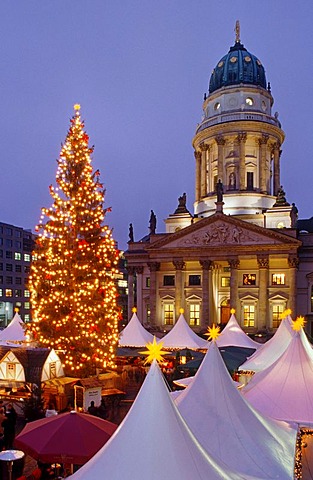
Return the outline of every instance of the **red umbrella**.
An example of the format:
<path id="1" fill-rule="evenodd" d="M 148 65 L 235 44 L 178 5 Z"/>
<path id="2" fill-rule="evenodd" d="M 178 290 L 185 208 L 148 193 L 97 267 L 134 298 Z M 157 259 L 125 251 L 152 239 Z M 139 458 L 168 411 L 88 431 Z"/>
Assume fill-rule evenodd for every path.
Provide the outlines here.
<path id="1" fill-rule="evenodd" d="M 34 458 L 44 463 L 66 463 L 82 465 L 86 463 L 108 440 L 117 428 L 117 425 L 97 417 L 87 414 L 72 411 L 52 417 L 41 419 L 30 423 L 26 425 L 20 434 L 16 437 L 14 445 Z"/>

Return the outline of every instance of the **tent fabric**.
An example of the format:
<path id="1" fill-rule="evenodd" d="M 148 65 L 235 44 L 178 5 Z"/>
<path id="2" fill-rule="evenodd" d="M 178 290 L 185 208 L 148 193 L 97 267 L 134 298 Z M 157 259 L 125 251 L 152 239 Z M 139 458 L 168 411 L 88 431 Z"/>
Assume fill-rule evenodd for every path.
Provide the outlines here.
<path id="1" fill-rule="evenodd" d="M 257 409 L 264 414 L 274 418 L 291 422 L 296 422 L 301 425 L 305 425 L 313 422 L 313 351 L 302 328 L 301 331 L 295 333 L 285 352 L 271 365 L 266 369 L 256 373 L 245 387 L 241 391 L 245 398 Z"/>
<path id="2" fill-rule="evenodd" d="M 218 347 L 234 346 L 248 348 L 258 349 L 262 345 L 257 342 L 253 341 L 242 329 L 238 323 L 236 318 L 234 314 L 232 314 L 227 324 L 217 339 L 217 343 Z"/>
<path id="3" fill-rule="evenodd" d="M 291 327 L 291 319 L 289 316 L 282 320 L 276 332 L 273 337 L 264 344 L 249 358 L 240 366 L 239 371 L 251 371 L 258 372 L 265 369 L 274 363 L 284 352 L 288 346 L 293 336 L 293 331 Z"/>
<path id="4" fill-rule="evenodd" d="M 153 335 L 144 328 L 140 322 L 136 313 L 133 313 L 132 317 L 127 325 L 120 333 L 118 347 L 144 347 L 147 343 L 151 343 L 153 340 Z"/>
<path id="5" fill-rule="evenodd" d="M 73 480 L 92 480 L 100 478 L 114 480 L 126 479 L 131 480 L 157 480 L 161 478 L 175 480 L 230 480 L 237 480 L 245 478 L 217 462 L 205 452 L 188 428 L 170 397 L 161 372 L 155 360 L 131 409 L 115 433 L 104 447 L 85 465 L 70 477 Z"/>
<path id="6" fill-rule="evenodd" d="M 226 368 L 219 351 L 216 342 L 212 342 L 202 363 L 192 383 L 175 400 L 179 410 L 192 432 L 210 455 L 229 466 L 234 466 L 243 476 L 250 475 L 265 479 L 293 479 L 294 459 L 297 430 L 285 423 L 266 418 L 251 407 L 240 394 Z"/>
<path id="7" fill-rule="evenodd" d="M 186 321 L 183 314 L 180 314 L 179 318 L 173 327 L 164 337 L 159 340 L 159 342 L 162 342 L 163 348 L 174 349 L 182 349 L 186 348 L 193 349 L 207 349 L 209 344 L 208 344 L 207 340 L 203 339 L 196 334 L 189 326 Z"/>
<path id="8" fill-rule="evenodd" d="M 18 313 L 15 313 L 14 317 L 6 328 L 0 332 L 0 344 L 14 346 L 14 344 L 19 347 L 18 343 L 25 342 L 26 340 L 25 332 L 26 326 Z"/>

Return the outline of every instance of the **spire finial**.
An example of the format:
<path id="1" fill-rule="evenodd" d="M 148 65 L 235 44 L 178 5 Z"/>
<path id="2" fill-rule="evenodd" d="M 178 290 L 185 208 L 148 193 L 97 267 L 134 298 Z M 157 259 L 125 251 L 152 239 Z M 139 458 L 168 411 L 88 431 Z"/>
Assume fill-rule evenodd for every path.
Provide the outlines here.
<path id="1" fill-rule="evenodd" d="M 240 43 L 240 24 L 239 20 L 237 20 L 235 26 L 236 39 L 236 43 Z"/>

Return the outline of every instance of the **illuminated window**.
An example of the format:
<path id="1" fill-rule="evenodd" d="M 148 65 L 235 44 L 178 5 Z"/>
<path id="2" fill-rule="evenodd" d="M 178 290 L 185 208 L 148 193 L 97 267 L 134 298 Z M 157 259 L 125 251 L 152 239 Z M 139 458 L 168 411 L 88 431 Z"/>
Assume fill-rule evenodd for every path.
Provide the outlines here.
<path id="1" fill-rule="evenodd" d="M 254 103 L 253 99 L 249 97 L 247 97 L 246 100 L 246 104 L 250 106 L 252 106 Z"/>
<path id="2" fill-rule="evenodd" d="M 166 303 L 168 304 L 164 304 L 163 310 L 164 318 L 164 324 L 167 325 L 173 325 L 174 321 L 174 305 L 172 304 Z"/>
<path id="3" fill-rule="evenodd" d="M 25 261 L 29 262 L 31 259 L 31 258 L 30 254 L 24 254 L 24 261 Z"/>
<path id="4" fill-rule="evenodd" d="M 128 285 L 127 280 L 120 280 L 122 279 L 118 280 L 118 287 L 123 288 L 127 288 Z"/>
<path id="5" fill-rule="evenodd" d="M 230 277 L 221 277 L 221 287 L 230 287 Z"/>
<path id="6" fill-rule="evenodd" d="M 215 102 L 214 109 L 214 110 L 218 111 L 219 110 L 221 106 L 219 102 L 217 102 L 216 104 Z"/>
<path id="7" fill-rule="evenodd" d="M 149 288 L 150 286 L 150 277 L 146 277 L 146 288 Z"/>
<path id="8" fill-rule="evenodd" d="M 151 315 L 151 309 L 149 304 L 147 304 L 146 307 L 146 319 L 147 323 L 150 323 Z"/>
<path id="9" fill-rule="evenodd" d="M 24 317 L 25 324 L 26 323 L 30 322 L 30 314 L 25 314 Z"/>
<path id="10" fill-rule="evenodd" d="M 28 290 L 24 290 L 24 297 L 27 297 L 25 298 L 30 297 L 30 291 Z"/>
<path id="11" fill-rule="evenodd" d="M 189 275 L 189 286 L 200 286 L 201 284 L 201 276 L 199 275 Z"/>
<path id="12" fill-rule="evenodd" d="M 38 255 L 37 254 L 33 254 L 32 256 L 32 260 L 34 261 L 38 260 Z"/>
<path id="13" fill-rule="evenodd" d="M 200 305 L 198 304 L 190 304 L 189 307 L 189 320 L 190 326 L 199 326 L 200 324 Z"/>
<path id="14" fill-rule="evenodd" d="M 281 314 L 283 313 L 284 309 L 284 305 L 279 304 L 275 304 L 272 308 L 272 318 L 273 328 L 278 328 L 279 325 L 281 321 Z"/>
<path id="15" fill-rule="evenodd" d="M 163 286 L 175 286 L 175 276 L 173 275 L 164 275 L 163 280 Z"/>
<path id="16" fill-rule="evenodd" d="M 243 285 L 256 285 L 256 274 L 243 274 Z"/>
<path id="17" fill-rule="evenodd" d="M 14 256 L 15 260 L 21 260 L 21 253 L 17 252 L 15 252 Z"/>
<path id="18" fill-rule="evenodd" d="M 3 294 L 3 290 L 4 289 L 0 288 L 0 295 L 2 298 Z"/>
<path id="19" fill-rule="evenodd" d="M 243 309 L 244 313 L 244 327 L 254 327 L 255 321 L 255 306 L 253 305 L 244 305 Z"/>
<path id="20" fill-rule="evenodd" d="M 5 296 L 7 297 L 11 297 L 13 296 L 13 292 L 12 289 L 5 289 Z"/>
<path id="21" fill-rule="evenodd" d="M 275 285 L 285 285 L 285 274 L 277 273 L 278 274 L 274 273 L 276 274 L 272 274 L 272 284 Z"/>
<path id="22" fill-rule="evenodd" d="M 51 378 L 56 378 L 56 362 L 51 362 L 50 365 L 50 378 L 53 379 Z"/>
<path id="23" fill-rule="evenodd" d="M 30 308 L 30 302 L 25 302 L 24 304 L 24 308 L 27 310 L 31 309 Z"/>

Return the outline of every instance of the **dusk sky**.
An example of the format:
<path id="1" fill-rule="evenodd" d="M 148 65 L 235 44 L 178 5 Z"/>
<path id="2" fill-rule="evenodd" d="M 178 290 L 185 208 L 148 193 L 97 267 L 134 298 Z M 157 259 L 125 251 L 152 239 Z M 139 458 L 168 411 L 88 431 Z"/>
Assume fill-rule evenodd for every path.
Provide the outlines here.
<path id="1" fill-rule="evenodd" d="M 203 94 L 207 91 L 211 70 L 235 42 L 234 26 L 238 18 L 241 26 L 241 40 L 247 49 L 262 61 L 274 98 L 273 114 L 277 110 L 286 136 L 281 159 L 281 180 L 288 202 L 297 204 L 300 219 L 313 216 L 313 0 L 267 0 L 214 0 L 35 0 L 4 0 L 1 4 L 0 84 L 1 106 L 0 132 L 2 148 L 1 160 L 0 221 L 31 229 L 38 223 L 42 207 L 49 207 L 52 202 L 48 186 L 54 184 L 60 145 L 65 140 L 74 103 L 80 103 L 82 115 L 91 144 L 95 145 L 93 167 L 101 172 L 100 178 L 106 188 L 105 207 L 113 207 L 106 219 L 120 248 L 126 249 L 129 223 L 133 222 L 135 241 L 148 233 L 150 209 L 157 215 L 157 234 L 165 230 L 163 220 L 176 209 L 179 195 L 187 192 L 187 207 L 193 212 L 195 162 L 191 143 L 197 123 L 201 121 Z"/>

